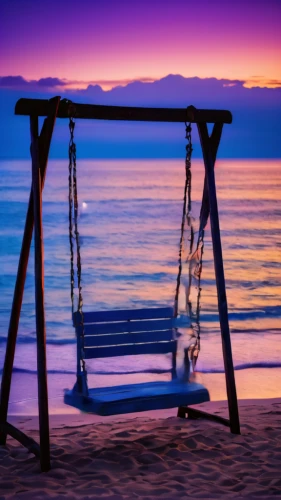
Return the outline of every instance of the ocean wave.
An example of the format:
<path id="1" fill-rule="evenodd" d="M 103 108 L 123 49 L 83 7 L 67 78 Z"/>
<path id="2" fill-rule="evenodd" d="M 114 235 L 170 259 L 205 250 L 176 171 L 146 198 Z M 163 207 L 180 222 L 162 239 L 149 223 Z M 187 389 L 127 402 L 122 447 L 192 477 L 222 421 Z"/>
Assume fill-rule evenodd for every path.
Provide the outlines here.
<path id="1" fill-rule="evenodd" d="M 234 366 L 234 371 L 238 371 L 246 369 L 261 368 L 281 368 L 281 361 L 275 362 L 269 362 L 262 361 L 258 362 L 253 362 L 245 363 Z M 203 368 L 198 372 L 203 373 L 224 373 L 224 369 L 222 368 L 213 368 L 207 369 Z"/>
<path id="2" fill-rule="evenodd" d="M 63 338 L 65 339 L 59 338 L 47 339 L 46 343 L 48 344 L 46 345 L 56 345 L 60 346 L 64 345 L 71 345 L 76 344 L 76 341 L 75 334 L 73 338 Z M 36 337 L 34 336 L 18 336 L 17 341 L 17 343 L 22 344 L 36 344 Z M 2 344 L 6 344 L 7 338 L 8 337 L 0 336 L 0 345 Z"/>
<path id="3" fill-rule="evenodd" d="M 278 335 L 281 335 L 281 328 L 253 328 L 249 329 L 245 328 L 237 328 L 233 327 L 235 328 L 231 328 L 231 335 L 240 334 L 252 336 L 251 335 L 267 334 Z M 202 332 L 204 335 L 213 334 L 220 334 L 220 329 L 212 326 L 211 328 L 203 324 L 204 320 L 205 322 L 212 323 L 220 320 L 217 316 L 214 320 L 214 315 L 206 315 L 201 319 Z M 72 345 L 76 344 L 76 337 L 74 333 L 72 338 L 50 338 L 46 340 L 46 345 L 61 346 L 65 346 Z M 36 337 L 33 333 L 25 336 L 19 335 L 17 339 L 17 343 L 23 345 L 32 345 L 36 344 Z M 0 346 L 6 344 L 7 338 L 8 337 L 0 336 Z M 253 319 L 253 315 L 249 315 L 251 316 L 243 319 Z M 258 317 L 266 318 L 265 314 Z M 242 319 L 239 312 L 239 319 Z M 179 323 L 179 329 L 181 326 Z"/>
<path id="4" fill-rule="evenodd" d="M 281 306 L 264 306 L 266 307 L 255 309 L 241 309 L 237 311 L 229 311 L 228 315 L 229 321 L 242 321 L 258 319 L 274 318 L 281 317 Z M 218 321 L 219 317 L 218 313 L 206 313 L 202 312 L 200 315 L 201 317 L 201 321 L 206 321 L 211 322 Z"/>
<path id="5" fill-rule="evenodd" d="M 171 369 L 157 369 L 133 370 L 121 371 L 116 370 L 108 371 L 105 369 L 104 371 L 100 370 L 92 370 L 87 368 L 87 373 L 91 375 L 119 375 L 140 374 L 144 373 L 155 374 L 163 374 L 171 372 Z M 68 370 L 51 369 L 46 371 L 49 374 L 60 374 L 75 375 L 77 371 L 73 370 L 74 371 Z M 17 373 L 37 375 L 37 370 L 33 370 L 17 367 L 13 367 L 13 373 Z M 0 368 L 0 375 L 4 371 Z"/>
<path id="6" fill-rule="evenodd" d="M 161 374 L 170 373 L 172 369 L 158 369 L 132 370 L 122 371 L 118 370 L 114 371 L 100 370 L 93 370 L 91 368 L 87 370 L 89 375 L 107 375 L 116 376 L 120 375 L 141 374 L 153 374 L 157 375 Z M 246 363 L 240 364 L 234 367 L 235 371 L 239 371 L 248 369 L 259 368 L 281 368 L 281 362 L 266 362 L 262 361 L 260 362 Z M 200 373 L 207 374 L 217 374 L 224 373 L 224 368 L 203 368 L 197 371 Z M 58 374 L 73 375 L 77 374 L 75 370 L 67 370 L 51 369 L 46 373 L 51 374 Z M 13 373 L 18 373 L 36 375 L 38 371 L 17 367 L 13 367 Z M 3 371 L 1 368 L 0 373 L 1 375 Z"/>
<path id="7" fill-rule="evenodd" d="M 37 374 L 37 370 L 33 370 L 17 367 L 13 367 L 13 373 L 17 373 L 26 374 L 36 375 Z M 74 371 L 67 370 L 51 369 L 46 372 L 49 374 L 58 374 L 75 375 L 77 371 L 73 370 Z M 4 373 L 3 372 L 2 368 L 0 371 L 0 374 Z"/>

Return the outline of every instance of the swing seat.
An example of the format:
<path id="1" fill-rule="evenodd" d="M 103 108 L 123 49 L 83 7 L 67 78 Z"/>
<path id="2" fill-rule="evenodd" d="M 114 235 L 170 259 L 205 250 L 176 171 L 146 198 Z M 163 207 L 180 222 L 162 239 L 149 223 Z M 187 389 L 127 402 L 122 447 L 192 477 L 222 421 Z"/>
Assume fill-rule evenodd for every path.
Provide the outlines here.
<path id="1" fill-rule="evenodd" d="M 177 332 L 173 315 L 173 308 L 169 307 L 161 308 L 91 312 L 83 313 L 84 333 L 81 324 L 81 313 L 74 313 L 73 319 L 76 330 L 78 348 L 83 359 L 100 358 L 109 358 L 117 356 L 144 354 L 172 354 L 172 380 L 164 382 L 157 381 L 110 387 L 88 389 L 88 393 L 78 390 L 78 384 L 71 390 L 65 391 L 64 402 L 85 412 L 89 412 L 101 415 L 111 415 L 184 406 L 209 401 L 209 394 L 206 388 L 200 384 L 183 381 L 177 378 L 176 372 Z M 81 346 L 82 335 L 84 348 L 82 353 Z"/>
<path id="2" fill-rule="evenodd" d="M 64 399 L 65 403 L 75 407 L 84 412 L 97 414 L 103 416 L 122 414 L 152 410 L 172 408 L 182 406 L 187 406 L 204 402 L 209 401 L 209 394 L 206 388 L 202 385 L 197 383 L 183 382 L 176 380 L 165 382 L 151 382 L 110 387 L 89 389 L 89 396 L 84 396 L 74 390 L 70 391 L 66 391 Z"/>

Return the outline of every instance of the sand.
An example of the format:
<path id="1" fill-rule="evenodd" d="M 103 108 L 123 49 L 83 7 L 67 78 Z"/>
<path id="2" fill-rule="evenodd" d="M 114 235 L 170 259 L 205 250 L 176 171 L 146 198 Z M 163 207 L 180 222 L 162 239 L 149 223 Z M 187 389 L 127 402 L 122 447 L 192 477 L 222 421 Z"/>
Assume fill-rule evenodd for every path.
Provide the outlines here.
<path id="1" fill-rule="evenodd" d="M 230 498 L 281 498 L 281 398 L 264 400 L 239 400 L 242 435 L 232 435 L 228 428 L 216 423 L 204 420 L 184 420 L 176 418 L 176 409 L 135 415 L 129 419 L 123 416 L 97 418 L 90 415 L 50 415 L 51 437 L 52 470 L 41 474 L 38 460 L 10 437 L 5 447 L 0 447 L 0 499 L 84 499 L 92 498 L 107 499 L 141 499 Z M 16 416 L 9 419 L 13 423 L 38 440 L 38 417 Z M 210 402 L 197 406 L 227 417 L 227 402 Z"/>

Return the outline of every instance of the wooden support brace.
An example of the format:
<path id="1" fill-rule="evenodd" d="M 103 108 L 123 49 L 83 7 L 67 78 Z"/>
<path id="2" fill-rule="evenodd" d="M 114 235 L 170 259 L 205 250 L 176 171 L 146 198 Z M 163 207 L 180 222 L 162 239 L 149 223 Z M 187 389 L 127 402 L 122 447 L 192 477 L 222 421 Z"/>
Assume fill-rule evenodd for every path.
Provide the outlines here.
<path id="1" fill-rule="evenodd" d="M 12 437 L 28 449 L 29 452 L 33 453 L 36 457 L 40 458 L 40 449 L 39 445 L 36 441 L 29 437 L 24 433 L 11 424 L 7 422 L 3 424 L 0 424 L 0 429 L 2 433 L 10 435 Z"/>
<path id="2" fill-rule="evenodd" d="M 204 160 L 208 191 L 211 229 L 213 248 L 215 270 L 219 313 L 222 343 L 227 393 L 230 421 L 230 428 L 232 433 L 240 434 L 240 428 L 238 407 L 235 380 L 232 353 L 229 326 L 225 283 L 219 222 L 214 169 L 215 157 L 223 125 L 222 123 L 215 124 L 212 136 L 210 138 L 208 134 L 207 123 L 198 125 L 198 129 Z"/>
<path id="3" fill-rule="evenodd" d="M 220 423 L 225 426 L 230 427 L 230 420 L 224 418 L 220 416 L 208 413 L 201 410 L 189 407 L 179 407 L 177 416 L 180 418 L 185 418 L 186 414 L 190 419 L 196 419 L 203 418 Z"/>
<path id="4" fill-rule="evenodd" d="M 6 444 L 6 437 L 9 432 L 10 427 L 6 425 L 13 367 L 16 343 L 20 314 L 21 309 L 26 275 L 33 230 L 34 218 L 33 189 L 31 188 L 25 226 L 15 286 L 9 326 L 4 364 L 2 377 L 0 397 L 0 444 Z M 47 166 L 49 150 L 57 113 L 60 97 L 54 97 L 50 102 L 49 116 L 45 119 L 39 139 L 39 161 L 41 176 L 41 189 L 43 189 Z"/>

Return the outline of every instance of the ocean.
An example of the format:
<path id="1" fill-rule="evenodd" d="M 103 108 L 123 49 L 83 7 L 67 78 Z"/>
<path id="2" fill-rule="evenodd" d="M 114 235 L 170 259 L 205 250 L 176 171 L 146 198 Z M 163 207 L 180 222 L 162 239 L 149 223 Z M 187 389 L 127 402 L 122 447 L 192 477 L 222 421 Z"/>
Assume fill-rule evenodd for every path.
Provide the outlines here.
<path id="1" fill-rule="evenodd" d="M 111 160 L 89 159 L 78 161 L 79 229 L 81 246 L 83 301 L 85 311 L 164 306 L 173 306 L 176 286 L 185 171 L 184 160 Z M 281 396 L 280 384 L 266 384 L 264 379 L 274 372 L 280 381 L 281 369 L 281 171 L 281 160 L 219 160 L 216 164 L 216 180 L 233 357 L 236 374 L 245 381 L 250 370 L 255 370 L 255 390 L 247 392 L 247 397 L 262 397 Z M 75 334 L 71 321 L 70 262 L 68 227 L 68 160 L 50 160 L 43 197 L 45 292 L 48 368 L 50 376 L 59 389 L 55 397 L 60 399 L 61 381 L 69 387 L 73 386 L 76 363 Z M 14 161 L 2 160 L 0 164 L 0 313 L 0 370 L 2 370 L 10 311 L 31 183 L 31 164 L 29 160 Z M 212 393 L 214 374 L 223 374 L 223 367 L 210 227 L 209 222 L 205 234 L 200 317 L 201 331 L 201 349 L 196 367 L 198 374 Z M 87 364 L 89 376 L 94 385 L 120 383 L 126 374 L 134 381 L 142 380 L 143 375 L 160 379 L 167 377 L 171 361 L 169 355 L 160 355 L 90 360 Z M 15 380 L 36 380 L 35 309 L 34 300 L 34 253 L 32 245 L 25 288 L 14 367 Z M 196 158 L 192 163 L 192 216 L 197 230 L 203 186 L 204 172 L 202 161 Z M 179 307 L 181 316 L 185 316 L 185 286 L 188 281 L 187 249 L 183 256 L 183 268 Z M 27 399 L 37 398 L 28 390 L 22 395 L 15 388 L 12 396 L 24 406 Z M 189 232 L 186 226 L 184 247 L 188 247 Z M 192 296 L 195 307 L 197 291 L 194 286 Z M 191 329 L 185 328 L 182 333 L 187 339 Z"/>

